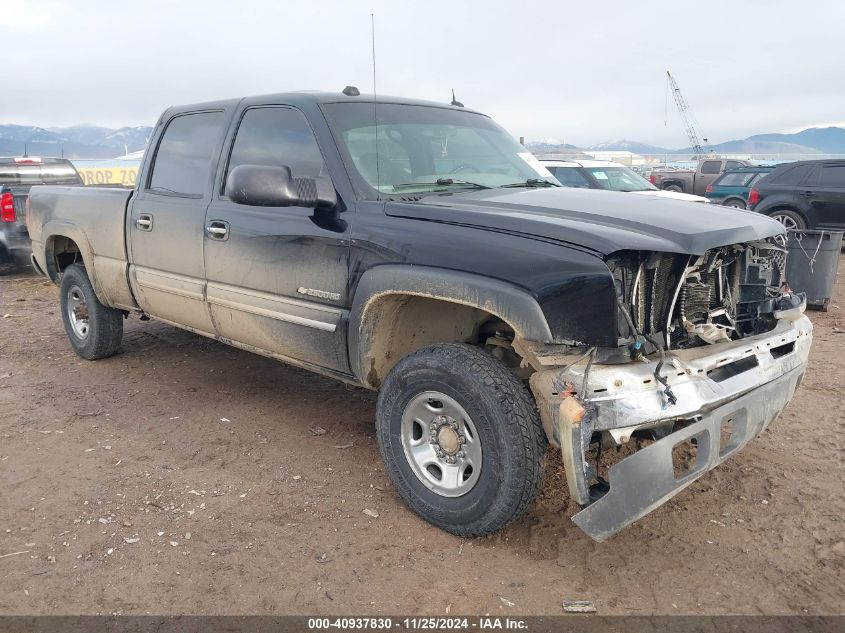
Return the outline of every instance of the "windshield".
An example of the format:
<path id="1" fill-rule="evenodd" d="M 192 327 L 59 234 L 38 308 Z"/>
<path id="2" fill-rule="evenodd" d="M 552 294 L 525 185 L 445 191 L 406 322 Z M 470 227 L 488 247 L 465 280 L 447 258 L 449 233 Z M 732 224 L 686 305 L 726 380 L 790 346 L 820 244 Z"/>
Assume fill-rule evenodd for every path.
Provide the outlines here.
<path id="1" fill-rule="evenodd" d="M 584 167 L 598 182 L 602 189 L 617 191 L 636 191 L 659 190 L 653 185 L 647 180 L 630 169 L 620 165 L 613 165 L 615 166 Z"/>
<path id="2" fill-rule="evenodd" d="M 374 103 L 327 103 L 325 109 L 339 145 L 354 170 L 355 179 L 367 194 L 399 194 L 508 186 L 560 186 L 557 181 L 536 158 L 489 118 L 479 114 L 438 107 L 394 104 L 377 104 L 378 126 L 374 122 Z"/>

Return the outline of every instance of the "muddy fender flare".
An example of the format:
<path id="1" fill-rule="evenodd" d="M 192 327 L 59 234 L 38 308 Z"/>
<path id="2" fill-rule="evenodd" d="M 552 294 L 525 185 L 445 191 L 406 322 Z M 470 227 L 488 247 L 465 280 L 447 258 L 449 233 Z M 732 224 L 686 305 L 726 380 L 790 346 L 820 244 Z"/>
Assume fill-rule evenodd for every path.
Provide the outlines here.
<path id="1" fill-rule="evenodd" d="M 365 355 L 370 343 L 371 334 L 367 331 L 368 309 L 378 299 L 386 295 L 399 294 L 432 298 L 478 308 L 495 315 L 511 326 L 517 335 L 527 340 L 550 343 L 553 339 L 548 323 L 535 297 L 525 290 L 515 285 L 479 275 L 432 267 L 401 265 L 383 265 L 372 268 L 363 274 L 356 288 L 349 318 L 348 339 L 349 356 L 353 372 L 363 382 L 366 376 Z"/>

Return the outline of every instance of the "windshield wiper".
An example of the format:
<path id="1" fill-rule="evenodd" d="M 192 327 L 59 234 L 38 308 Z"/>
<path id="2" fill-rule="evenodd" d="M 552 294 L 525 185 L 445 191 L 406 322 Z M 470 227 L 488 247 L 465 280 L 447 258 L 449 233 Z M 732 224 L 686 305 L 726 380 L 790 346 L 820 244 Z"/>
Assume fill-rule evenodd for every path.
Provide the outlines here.
<path id="1" fill-rule="evenodd" d="M 544 179 L 534 178 L 528 178 L 526 181 L 502 185 L 498 188 L 536 187 L 559 187 L 562 186 Z"/>
<path id="2" fill-rule="evenodd" d="M 490 189 L 491 187 L 474 182 L 460 179 L 446 178 L 438 178 L 435 182 L 423 182 L 403 183 L 391 185 L 394 189 L 405 189 L 419 187 L 452 186 L 454 185 L 463 186 L 469 186 L 480 189 Z"/>

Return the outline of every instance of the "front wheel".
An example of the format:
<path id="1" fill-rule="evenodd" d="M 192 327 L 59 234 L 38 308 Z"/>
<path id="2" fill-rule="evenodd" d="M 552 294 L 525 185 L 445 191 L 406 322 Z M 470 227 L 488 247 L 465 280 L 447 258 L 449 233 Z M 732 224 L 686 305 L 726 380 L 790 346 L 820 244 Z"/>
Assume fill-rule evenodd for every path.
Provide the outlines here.
<path id="1" fill-rule="evenodd" d="M 61 297 L 61 312 L 66 333 L 76 354 L 85 359 L 94 360 L 113 356 L 119 349 L 123 333 L 123 315 L 121 311 L 104 306 L 98 299 L 84 267 L 79 264 L 71 264 L 63 273 L 60 289 Z"/>
<path id="2" fill-rule="evenodd" d="M 788 230 L 803 230 L 807 228 L 807 224 L 803 217 L 798 213 L 790 209 L 779 209 L 770 213 L 770 217 L 778 221 Z"/>
<path id="3" fill-rule="evenodd" d="M 377 407 L 377 429 L 380 448 L 390 478 L 400 495 L 410 508 L 428 522 L 459 536 L 472 537 L 493 533 L 521 514 L 536 496 L 543 479 L 547 442 L 532 397 L 527 389 L 505 365 L 480 349 L 466 345 L 441 344 L 425 348 L 404 358 L 391 370 L 380 390 Z"/>

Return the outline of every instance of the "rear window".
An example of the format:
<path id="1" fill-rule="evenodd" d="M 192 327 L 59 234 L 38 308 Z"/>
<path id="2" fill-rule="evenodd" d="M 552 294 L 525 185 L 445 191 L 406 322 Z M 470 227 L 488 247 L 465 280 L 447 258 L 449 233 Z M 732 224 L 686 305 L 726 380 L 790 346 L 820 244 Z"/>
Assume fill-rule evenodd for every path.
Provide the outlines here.
<path id="1" fill-rule="evenodd" d="M 153 192 L 195 198 L 202 198 L 206 191 L 210 190 L 209 184 L 214 163 L 214 151 L 221 136 L 223 123 L 223 112 L 217 111 L 178 115 L 169 122 L 163 134 L 157 150 L 147 189 Z"/>
<path id="2" fill-rule="evenodd" d="M 0 184 L 5 185 L 79 185 L 83 184 L 81 177 L 70 164 L 62 163 L 30 164 L 7 164 L 0 164 Z"/>
<path id="3" fill-rule="evenodd" d="M 758 174 L 753 172 L 749 173 L 745 171 L 740 173 L 726 173 L 718 180 L 716 184 L 722 186 L 748 186 L 751 182 Z"/>

